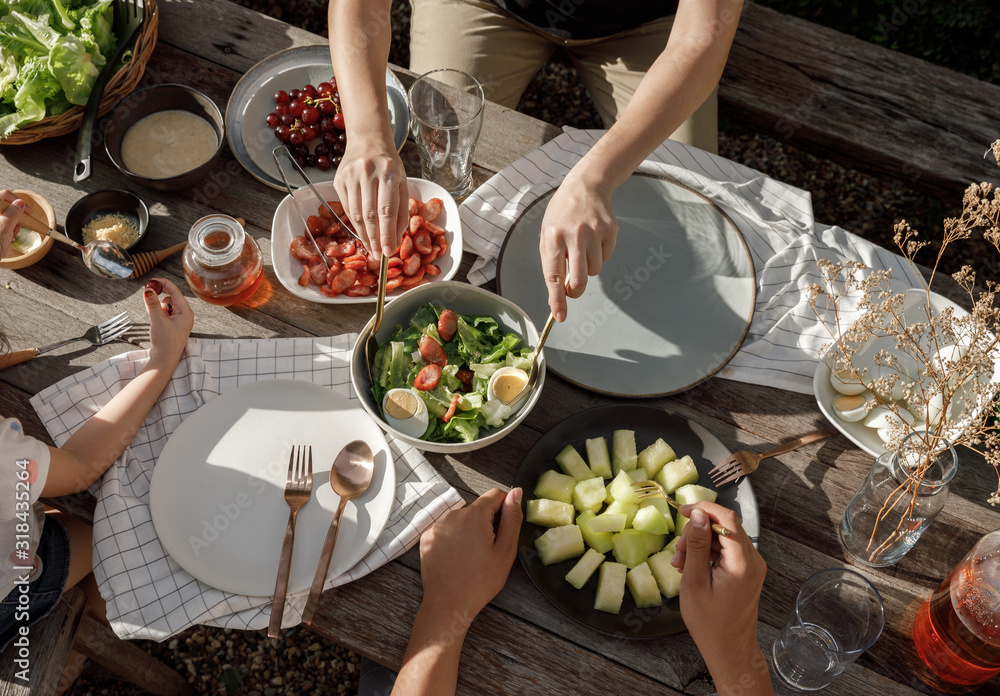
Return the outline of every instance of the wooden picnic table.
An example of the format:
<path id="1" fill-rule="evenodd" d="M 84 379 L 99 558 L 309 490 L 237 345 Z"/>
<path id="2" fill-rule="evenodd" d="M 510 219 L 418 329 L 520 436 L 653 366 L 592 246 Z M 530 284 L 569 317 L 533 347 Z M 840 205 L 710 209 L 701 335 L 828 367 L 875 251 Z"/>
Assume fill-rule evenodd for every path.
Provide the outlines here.
<path id="1" fill-rule="evenodd" d="M 610 638 L 566 618 L 537 591 L 517 561 L 505 588 L 473 624 L 462 655 L 460 694 L 701 694 L 713 691 L 705 667 L 687 633 L 648 641 Z M 872 458 L 840 435 L 766 462 L 752 479 L 760 511 L 760 548 L 769 568 L 760 604 L 759 640 L 767 655 L 803 581 L 817 569 L 847 565 L 835 531 L 842 512 L 871 465 Z M 197 316 L 193 336 L 261 338 L 332 335 L 358 331 L 371 316 L 372 305 L 325 306 L 297 299 L 279 284 L 270 265 L 270 228 L 273 211 L 284 194 L 255 181 L 227 151 L 206 180 L 192 190 L 173 194 L 136 189 L 151 206 L 152 224 L 144 249 L 166 248 L 185 239 L 192 221 L 216 211 L 245 218 L 248 231 L 259 243 L 268 267 L 260 291 L 244 305 L 226 309 L 190 298 Z M 996 476 L 983 462 L 963 453 L 947 507 L 913 550 L 893 568 L 860 571 L 875 582 L 885 601 L 888 621 L 881 639 L 824 692 L 835 695 L 936 693 L 920 682 L 910 635 L 915 610 L 981 535 L 1000 526 L 1000 514 L 985 503 Z M 223 108 L 236 82 L 247 69 L 270 54 L 293 46 L 323 43 L 323 39 L 224 0 L 161 2 L 161 34 L 142 83 L 179 82 L 203 91 Z M 40 263 L 20 271 L 0 270 L 0 319 L 16 349 L 41 345 L 69 336 L 125 309 L 141 329 L 145 315 L 141 294 L 143 280 L 109 282 L 89 274 L 74 251 L 58 243 Z M 414 550 L 361 580 L 325 594 L 313 630 L 379 662 L 398 668 L 421 595 L 418 552 Z M 645 401 L 695 420 L 733 449 L 759 450 L 826 425 L 813 397 L 714 377 L 683 394 Z M 525 453 L 540 436 L 561 421 L 587 408 L 623 401 L 585 391 L 551 374 L 532 416 L 503 441 L 484 449 L 456 457 L 428 454 L 430 461 L 469 501 L 493 486 L 507 489 Z M 36 190 L 50 201 L 61 220 L 73 202 L 85 193 L 102 188 L 135 188 L 100 154 L 93 177 L 79 185 L 72 184 L 73 136 L 2 150 L 0 177 L 4 187 Z M 0 372 L 0 413 L 21 417 L 29 434 L 49 440 L 27 399 L 60 379 L 135 346 L 117 343 L 100 348 L 77 345 Z M 556 135 L 558 128 L 490 103 L 476 157 L 476 184 Z M 173 257 L 156 270 L 185 288 L 180 257 Z M 420 174 L 415 148 L 411 141 L 402 150 L 409 173 Z M 461 279 L 473 260 L 466 252 Z M 996 682 L 979 692 L 998 693 Z M 778 692 L 791 693 L 775 676 Z M 406 85 L 413 77 L 398 71 Z"/>

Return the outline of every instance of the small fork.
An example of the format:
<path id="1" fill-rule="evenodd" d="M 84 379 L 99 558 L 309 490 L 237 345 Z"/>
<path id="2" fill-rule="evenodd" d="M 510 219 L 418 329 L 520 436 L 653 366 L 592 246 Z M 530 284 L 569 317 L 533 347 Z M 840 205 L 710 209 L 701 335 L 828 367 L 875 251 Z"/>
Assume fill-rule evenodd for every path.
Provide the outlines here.
<path id="1" fill-rule="evenodd" d="M 312 451 L 311 446 L 293 446 L 290 457 L 284 497 L 290 508 L 290 515 L 282 546 L 277 577 L 268 630 L 268 637 L 279 637 L 283 612 L 286 597 L 294 540 L 295 525 L 298 510 L 311 499 L 313 478 Z"/>
<path id="2" fill-rule="evenodd" d="M 665 489 L 658 483 L 652 480 L 640 480 L 632 483 L 631 487 L 637 493 L 640 500 L 655 497 L 663 497 L 670 506 L 679 511 L 681 507 L 679 503 L 666 493 Z M 731 534 L 730 530 L 723 526 L 713 522 L 711 529 L 719 535 L 727 537 Z"/>
<path id="3" fill-rule="evenodd" d="M 759 455 L 746 451 L 738 451 L 717 464 L 708 474 L 716 487 L 728 484 L 743 476 L 751 473 L 756 470 L 762 460 L 792 451 L 810 443 L 823 439 L 832 435 L 833 431 L 829 429 L 822 429 L 781 445 L 763 454 Z"/>
<path id="4" fill-rule="evenodd" d="M 39 355 L 78 341 L 86 341 L 95 346 L 102 346 L 119 337 L 131 329 L 131 323 L 126 311 L 121 313 L 104 322 L 89 328 L 82 336 L 61 341 L 44 346 L 16 351 L 0 358 L 0 369 L 28 361 Z"/>

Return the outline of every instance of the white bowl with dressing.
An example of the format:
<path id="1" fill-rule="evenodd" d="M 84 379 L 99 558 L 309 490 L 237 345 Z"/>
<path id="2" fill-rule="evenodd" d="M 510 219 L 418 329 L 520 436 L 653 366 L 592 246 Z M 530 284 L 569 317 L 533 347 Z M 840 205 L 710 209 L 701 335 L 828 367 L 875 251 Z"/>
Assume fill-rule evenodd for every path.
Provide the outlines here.
<path id="1" fill-rule="evenodd" d="M 215 164 L 221 154 L 225 141 L 225 127 L 222 112 L 210 98 L 195 89 L 177 84 L 164 84 L 146 88 L 132 93 L 113 111 L 105 132 L 105 147 L 109 157 L 119 170 L 132 181 L 151 188 L 164 191 L 176 191 L 189 188 L 199 182 Z M 127 158 L 123 156 L 123 143 L 132 128 L 145 128 L 150 125 L 147 116 L 162 121 L 154 126 L 164 139 L 172 142 L 172 150 L 152 150 L 147 153 L 138 152 L 132 156 L 132 168 L 128 167 Z M 160 138 L 144 137 L 137 139 L 152 147 Z M 191 121 L 192 115 L 201 121 Z M 213 132 L 214 138 L 208 137 Z"/>

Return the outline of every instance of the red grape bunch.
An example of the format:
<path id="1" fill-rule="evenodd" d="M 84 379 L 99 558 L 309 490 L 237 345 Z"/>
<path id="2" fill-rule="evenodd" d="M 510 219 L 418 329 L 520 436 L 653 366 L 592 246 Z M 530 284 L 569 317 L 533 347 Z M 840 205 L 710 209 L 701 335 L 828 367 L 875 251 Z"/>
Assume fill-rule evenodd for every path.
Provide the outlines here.
<path id="1" fill-rule="evenodd" d="M 266 117 L 266 125 L 273 130 L 278 140 L 284 144 L 299 165 L 303 167 L 316 167 L 324 171 L 337 166 L 342 160 L 346 144 L 345 123 L 335 78 L 315 86 L 308 84 L 300 89 L 294 89 L 289 92 L 280 90 L 274 94 L 275 110 Z M 323 140 L 310 151 L 309 144 L 318 138 Z"/>

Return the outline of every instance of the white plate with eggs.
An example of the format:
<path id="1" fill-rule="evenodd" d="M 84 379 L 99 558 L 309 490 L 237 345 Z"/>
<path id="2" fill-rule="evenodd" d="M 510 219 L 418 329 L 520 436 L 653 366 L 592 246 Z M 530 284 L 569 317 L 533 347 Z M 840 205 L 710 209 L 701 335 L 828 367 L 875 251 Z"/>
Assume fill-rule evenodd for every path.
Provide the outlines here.
<path id="1" fill-rule="evenodd" d="M 907 407 L 902 383 L 904 379 L 916 380 L 919 376 L 919 371 L 913 359 L 895 349 L 895 338 L 882 338 L 874 341 L 860 349 L 854 354 L 854 365 L 860 371 L 867 370 L 866 376 L 872 376 L 868 384 L 879 377 L 879 368 L 874 365 L 874 356 L 880 349 L 895 355 L 905 376 L 898 381 L 891 397 L 899 405 L 898 416 L 885 406 L 875 406 L 870 412 L 865 404 L 865 400 L 875 400 L 873 393 L 847 374 L 834 376 L 823 358 L 817 367 L 813 381 L 814 391 L 820 410 L 835 427 L 863 450 L 877 457 L 886 452 L 886 444 L 891 426 L 901 418 L 918 431 L 928 419 L 935 423 L 941 416 L 941 408 L 932 400 L 926 409 L 922 408 L 915 412 Z M 922 321 L 925 293 L 921 290 L 909 290 L 904 297 L 904 316 L 912 322 Z M 950 308 L 956 317 L 968 316 L 968 312 L 947 298 L 932 292 L 930 296 L 932 313 L 937 314 Z M 946 359 L 961 350 L 961 346 L 942 346 L 937 356 Z M 998 372 L 995 368 L 991 381 L 998 382 Z M 835 344 L 830 350 L 836 350 Z"/>

